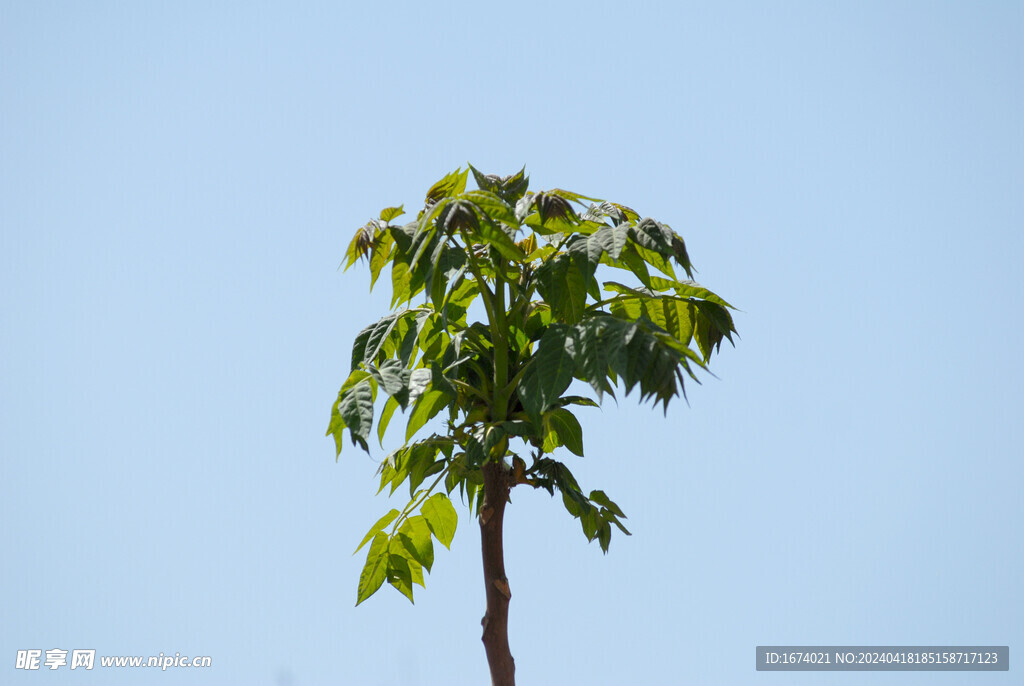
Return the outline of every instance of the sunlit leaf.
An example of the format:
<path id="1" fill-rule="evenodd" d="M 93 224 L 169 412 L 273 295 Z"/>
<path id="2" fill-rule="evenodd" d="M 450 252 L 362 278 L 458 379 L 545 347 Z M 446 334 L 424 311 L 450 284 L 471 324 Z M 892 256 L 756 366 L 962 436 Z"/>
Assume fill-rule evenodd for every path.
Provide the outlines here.
<path id="1" fill-rule="evenodd" d="M 455 533 L 458 518 L 454 508 L 446 495 L 438 493 L 426 500 L 421 508 L 421 512 L 435 538 L 447 548 L 449 548 Z"/>
<path id="2" fill-rule="evenodd" d="M 358 583 L 357 592 L 357 606 L 367 599 L 381 587 L 387 575 L 387 561 L 388 536 L 380 531 L 375 536 L 367 554 L 367 558 Z"/>
<path id="3" fill-rule="evenodd" d="M 430 529 L 424 516 L 415 516 L 407 519 L 398 532 L 398 536 L 409 555 L 429 572 L 433 564 L 434 556 Z"/>
<path id="4" fill-rule="evenodd" d="M 383 438 L 387 427 L 395 411 L 399 405 L 398 401 L 394 397 L 390 397 L 386 402 L 381 414 L 378 424 L 377 432 L 380 445 L 383 447 Z"/>
<path id="5" fill-rule="evenodd" d="M 382 210 L 379 216 L 380 220 L 384 222 L 389 222 L 393 219 L 404 214 L 404 204 L 403 206 L 393 207 L 389 207 Z"/>
<path id="6" fill-rule="evenodd" d="M 362 547 L 399 516 L 400 512 L 396 509 L 392 509 L 385 515 L 378 520 L 371 528 L 354 552 L 358 552 Z"/>
<path id="7" fill-rule="evenodd" d="M 485 215 L 493 220 L 502 222 L 511 227 L 518 227 L 518 222 L 513 208 L 495 193 L 484 190 L 477 190 L 464 193 L 461 197 L 468 200 Z"/>
<path id="8" fill-rule="evenodd" d="M 413 435 L 428 421 L 449 403 L 450 397 L 447 393 L 439 390 L 428 390 L 418 398 L 410 415 L 406 433 L 406 441 L 410 440 Z"/>
<path id="9" fill-rule="evenodd" d="M 462 171 L 458 169 L 448 174 L 433 185 L 429 190 L 426 196 L 426 204 L 430 205 L 446 197 L 456 196 L 460 194 L 464 191 L 468 175 L 468 170 Z"/>

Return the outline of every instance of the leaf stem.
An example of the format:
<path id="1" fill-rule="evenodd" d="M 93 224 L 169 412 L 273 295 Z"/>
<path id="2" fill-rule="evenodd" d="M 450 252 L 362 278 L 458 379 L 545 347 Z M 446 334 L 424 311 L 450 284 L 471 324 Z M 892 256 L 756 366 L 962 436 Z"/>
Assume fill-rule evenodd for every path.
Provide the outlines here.
<path id="1" fill-rule="evenodd" d="M 446 467 L 439 473 L 437 477 L 426 490 L 422 489 L 414 496 L 396 519 L 392 527 L 391 532 L 392 536 L 397 532 L 400 526 L 416 508 L 420 506 L 422 503 L 449 471 L 452 463 L 449 461 Z"/>

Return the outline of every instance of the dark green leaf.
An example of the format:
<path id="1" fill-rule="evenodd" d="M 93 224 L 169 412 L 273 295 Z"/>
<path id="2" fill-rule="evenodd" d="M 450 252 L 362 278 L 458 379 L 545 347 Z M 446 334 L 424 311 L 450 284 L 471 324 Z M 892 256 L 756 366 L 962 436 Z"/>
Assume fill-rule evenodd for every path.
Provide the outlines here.
<path id="1" fill-rule="evenodd" d="M 649 218 L 644 218 L 628 230 L 630 238 L 646 249 L 651 250 L 665 257 L 673 257 L 672 238 L 672 232 L 664 227 L 661 223 Z"/>
<path id="2" fill-rule="evenodd" d="M 430 369 L 420 368 L 412 371 L 410 376 L 409 387 L 409 402 L 416 402 L 427 388 L 432 378 L 432 372 Z"/>
<path id="3" fill-rule="evenodd" d="M 413 581 L 412 564 L 415 562 L 408 557 L 408 553 L 399 542 L 393 539 L 387 555 L 386 577 L 388 582 L 412 602 L 414 602 L 412 585 Z"/>
<path id="4" fill-rule="evenodd" d="M 558 408 L 545 414 L 545 424 L 556 434 L 558 444 L 562 445 L 575 454 L 582 457 L 583 452 L 582 429 L 574 414 L 563 408 Z"/>
<path id="5" fill-rule="evenodd" d="M 353 444 L 359 446 L 368 451 L 366 439 L 369 435 L 373 418 L 373 393 L 369 379 L 359 382 L 342 395 L 338 402 L 338 412 L 350 431 Z"/>
<path id="6" fill-rule="evenodd" d="M 582 396 L 572 395 L 574 396 L 564 396 L 559 400 L 558 405 L 563 407 L 570 404 L 575 405 L 591 407 L 600 407 L 600 405 L 592 399 Z"/>
<path id="7" fill-rule="evenodd" d="M 587 260 L 567 253 L 563 253 L 555 256 L 544 263 L 536 270 L 536 275 L 538 292 L 550 306 L 554 315 L 567 323 L 575 323 L 581 319 L 585 311 L 588 281 L 591 271 L 588 267 Z"/>
<path id="8" fill-rule="evenodd" d="M 496 194 L 509 204 L 514 204 L 524 195 L 528 187 L 529 180 L 525 173 L 525 167 L 513 175 L 502 177 L 494 175 L 485 175 L 469 164 L 480 190 L 491 191 Z"/>
<path id="9" fill-rule="evenodd" d="M 446 207 L 444 212 L 440 215 L 440 219 L 446 233 L 450 234 L 462 231 L 472 231 L 480 225 L 480 220 L 476 206 L 471 202 L 460 199 L 455 199 Z"/>
<path id="10" fill-rule="evenodd" d="M 610 525 L 606 522 L 602 522 L 597 529 L 597 535 L 601 548 L 604 553 L 607 553 L 609 548 L 611 534 Z"/>
<path id="11" fill-rule="evenodd" d="M 624 247 L 620 255 L 621 266 L 623 265 L 630 271 L 646 286 L 650 286 L 651 278 L 645 262 L 637 250 L 636 246 L 628 243 Z"/>
<path id="12" fill-rule="evenodd" d="M 518 386 L 519 399 L 526 411 L 533 416 L 538 416 L 557 400 L 568 387 L 572 380 L 576 364 L 574 359 L 575 351 L 575 341 L 571 329 L 563 325 L 552 324 L 542 337 L 531 369 L 524 374 Z"/>
<path id="13" fill-rule="evenodd" d="M 595 490 L 590 493 L 589 499 L 594 502 L 608 509 L 616 515 L 620 517 L 625 517 L 624 513 L 621 510 L 614 502 L 610 500 L 606 494 L 601 490 Z"/>

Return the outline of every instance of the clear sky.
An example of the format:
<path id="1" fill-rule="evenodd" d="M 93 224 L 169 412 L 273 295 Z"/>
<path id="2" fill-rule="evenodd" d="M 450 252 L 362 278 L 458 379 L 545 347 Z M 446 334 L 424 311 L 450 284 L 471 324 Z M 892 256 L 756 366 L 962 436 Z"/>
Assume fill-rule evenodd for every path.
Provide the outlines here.
<path id="1" fill-rule="evenodd" d="M 607 557 L 547 494 L 515 491 L 506 522 L 506 563 L 512 589 L 510 636 L 520 684 L 1019 684 L 1024 642 L 1022 408 L 1024 400 L 1021 262 L 1024 250 L 1024 5 L 1018 2 L 538 3 L 2 2 L 0 15 L 0 683 L 53 684 L 471 685 L 488 683 L 479 623 L 484 604 L 477 528 L 463 508 L 452 552 L 441 551 L 415 607 L 389 588 L 354 608 L 362 555 L 350 554 L 368 527 L 393 504 L 375 496 L 375 459 L 350 449 L 337 462 L 324 430 L 358 330 L 385 314 L 387 286 L 367 297 L 367 270 L 336 271 L 352 231 L 387 205 L 417 206 L 431 182 L 466 162 L 502 175 L 526 165 L 535 189 L 558 186 L 620 202 L 670 224 L 685 237 L 700 280 L 737 306 L 738 346 L 724 348 L 705 383 L 663 415 L 630 399 L 582 413 L 587 458 L 567 457 L 585 489 L 602 488 L 625 509 L 633 537 L 614 537 Z M 753 671 L 757 644 L 1009 644 L 1012 671 L 998 674 L 766 674 Z M 15 670 L 18 649 L 95 648 L 98 655 L 210 655 L 211 671 Z"/>

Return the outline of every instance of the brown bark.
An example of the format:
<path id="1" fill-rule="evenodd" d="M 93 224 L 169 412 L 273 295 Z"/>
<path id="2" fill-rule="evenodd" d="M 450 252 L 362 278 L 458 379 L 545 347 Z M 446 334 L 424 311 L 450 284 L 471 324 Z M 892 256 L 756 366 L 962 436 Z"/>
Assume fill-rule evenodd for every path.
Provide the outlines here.
<path id="1" fill-rule="evenodd" d="M 500 461 L 483 465 L 484 487 L 484 498 L 478 518 L 480 524 L 484 578 L 486 589 L 486 612 L 482 620 L 483 630 L 482 638 L 491 672 L 492 686 L 514 686 L 515 663 L 508 644 L 508 608 L 511 594 L 505 572 L 503 556 L 503 517 L 511 486 L 510 477 L 504 464 Z"/>

